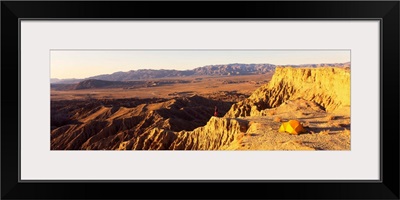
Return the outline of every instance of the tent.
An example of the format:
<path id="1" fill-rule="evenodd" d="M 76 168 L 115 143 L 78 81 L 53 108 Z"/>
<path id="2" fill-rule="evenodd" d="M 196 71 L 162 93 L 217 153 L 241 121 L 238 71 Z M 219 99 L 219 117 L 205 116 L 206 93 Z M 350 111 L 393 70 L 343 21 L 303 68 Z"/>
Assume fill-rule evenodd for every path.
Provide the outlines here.
<path id="1" fill-rule="evenodd" d="M 283 122 L 279 129 L 279 132 L 287 132 L 291 134 L 299 134 L 305 132 L 307 132 L 298 120 L 291 120 L 287 122 Z"/>

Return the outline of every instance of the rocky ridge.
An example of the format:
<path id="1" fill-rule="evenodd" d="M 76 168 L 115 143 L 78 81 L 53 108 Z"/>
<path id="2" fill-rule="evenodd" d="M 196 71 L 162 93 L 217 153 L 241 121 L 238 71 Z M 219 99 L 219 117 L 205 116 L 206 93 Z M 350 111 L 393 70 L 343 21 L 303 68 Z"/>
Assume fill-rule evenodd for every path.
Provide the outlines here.
<path id="1" fill-rule="evenodd" d="M 266 116 L 264 109 L 276 107 L 288 100 L 302 99 L 314 102 L 322 106 L 327 112 L 331 112 L 342 107 L 350 106 L 350 70 L 346 68 L 303 68 L 277 67 L 273 77 L 269 83 L 262 86 L 258 89 L 246 100 L 234 104 L 225 116 L 226 117 Z"/>
<path id="2" fill-rule="evenodd" d="M 264 63 L 258 64 L 254 64 L 232 63 L 233 64 L 209 65 L 195 68 L 192 70 L 186 70 L 150 69 L 146 69 L 132 70 L 125 72 L 117 72 L 110 74 L 104 74 L 90 77 L 82 79 L 58 79 L 54 78 L 50 80 L 52 84 L 69 84 L 78 83 L 82 81 L 93 79 L 97 80 L 110 81 L 127 81 L 144 80 L 162 78 L 180 77 L 197 76 L 227 76 L 246 75 L 263 74 L 273 72 L 275 68 L 280 66 L 272 64 Z M 294 68 L 302 68 L 307 67 L 311 68 L 328 67 L 349 67 L 351 63 L 324 63 L 320 64 L 313 64 L 289 65 Z"/>

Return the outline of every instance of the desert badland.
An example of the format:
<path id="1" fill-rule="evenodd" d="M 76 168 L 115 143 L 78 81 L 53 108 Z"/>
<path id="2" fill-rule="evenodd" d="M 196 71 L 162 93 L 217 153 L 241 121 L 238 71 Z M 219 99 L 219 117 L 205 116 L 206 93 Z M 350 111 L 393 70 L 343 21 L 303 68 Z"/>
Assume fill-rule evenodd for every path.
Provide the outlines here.
<path id="1" fill-rule="evenodd" d="M 103 75 L 80 80 L 56 80 L 51 85 L 51 150 L 350 150 L 350 62 L 341 64 L 288 66 L 238 64 L 206 66 L 189 71 L 169 70 L 141 70 Z M 297 134 L 279 130 L 282 124 L 291 120 L 297 120 L 304 130 Z M 216 117 L 214 116 L 215 108 L 219 109 Z"/>

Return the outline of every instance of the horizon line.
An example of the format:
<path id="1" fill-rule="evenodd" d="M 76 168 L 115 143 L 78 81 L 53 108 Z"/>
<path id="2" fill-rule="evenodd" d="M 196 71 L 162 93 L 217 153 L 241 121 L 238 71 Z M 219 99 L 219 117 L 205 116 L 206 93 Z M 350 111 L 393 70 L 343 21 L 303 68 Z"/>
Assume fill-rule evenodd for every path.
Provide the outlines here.
<path id="1" fill-rule="evenodd" d="M 280 65 L 269 63 L 235 63 L 215 64 L 211 64 L 198 67 L 195 67 L 191 69 L 182 70 L 172 69 L 152 69 L 146 68 L 133 70 L 125 71 L 117 71 L 112 73 L 106 74 L 100 74 L 84 78 L 54 78 L 50 77 L 50 79 L 66 80 L 67 79 L 87 79 L 95 76 L 108 75 L 109 75 L 120 72 L 124 73 L 133 71 L 146 70 L 153 71 L 166 70 L 185 71 L 190 71 L 195 69 L 209 66 L 226 65 L 242 64 L 249 65 L 256 65 L 267 64 L 277 66 L 293 66 L 310 65 L 314 65 L 333 64 L 340 64 L 351 63 L 351 61 L 346 61 L 348 62 L 333 62 L 315 63 L 295 64 L 278 64 Z"/>

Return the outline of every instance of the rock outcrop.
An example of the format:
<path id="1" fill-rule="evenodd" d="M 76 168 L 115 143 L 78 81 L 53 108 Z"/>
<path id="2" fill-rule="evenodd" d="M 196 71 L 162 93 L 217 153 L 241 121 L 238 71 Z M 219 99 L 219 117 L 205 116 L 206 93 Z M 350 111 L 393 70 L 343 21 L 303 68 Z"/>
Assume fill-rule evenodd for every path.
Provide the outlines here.
<path id="1" fill-rule="evenodd" d="M 137 137 L 121 143 L 118 149 L 121 150 L 216 150 L 229 145 L 230 143 L 234 141 L 236 134 L 247 131 L 247 125 L 246 121 L 236 119 L 212 117 L 205 126 L 197 128 L 192 131 L 186 131 L 174 132 L 156 128 Z"/>
<path id="2" fill-rule="evenodd" d="M 302 99 L 314 102 L 322 106 L 328 113 L 345 106 L 350 106 L 350 68 L 337 68 L 333 67 L 329 68 L 302 68 L 278 67 L 270 82 L 262 86 L 258 89 L 246 100 L 234 104 L 224 117 L 230 117 L 261 116 L 266 114 L 263 110 L 276 107 L 288 100 Z"/>

